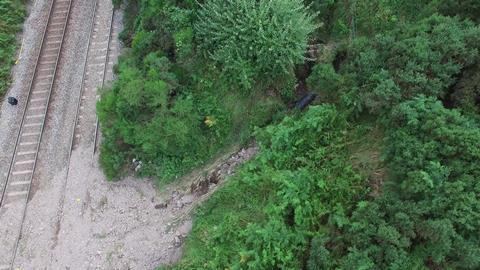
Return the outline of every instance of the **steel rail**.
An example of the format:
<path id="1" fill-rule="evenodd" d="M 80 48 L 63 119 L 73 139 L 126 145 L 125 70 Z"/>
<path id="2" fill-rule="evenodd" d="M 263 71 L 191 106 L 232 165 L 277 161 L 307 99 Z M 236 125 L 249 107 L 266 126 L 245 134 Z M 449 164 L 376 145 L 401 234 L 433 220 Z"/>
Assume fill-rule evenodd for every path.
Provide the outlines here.
<path id="1" fill-rule="evenodd" d="M 45 38 L 48 28 L 48 24 L 50 20 L 51 15 L 54 3 L 55 0 L 52 0 L 49 10 L 49 17 L 45 26 L 44 32 L 43 32 L 41 40 L 41 45 L 37 56 L 35 62 L 32 76 L 30 80 L 28 88 L 28 92 L 25 104 L 22 111 L 22 115 L 20 124 L 18 129 L 16 141 L 14 147 L 12 158 L 11 158 L 6 180 L 5 185 L 2 190 L 0 201 L 0 207 L 2 206 L 5 194 L 7 188 L 14 163 L 15 157 L 16 159 L 17 148 L 19 145 L 19 140 L 20 142 L 22 128 L 26 118 L 27 106 L 32 92 L 33 84 L 35 78 L 37 73 L 37 68 L 39 60 L 41 56 L 42 50 L 44 46 L 44 42 Z"/>
<path id="2" fill-rule="evenodd" d="M 108 66 L 109 57 L 110 51 L 110 45 L 113 28 L 113 23 L 115 11 L 115 7 L 113 7 L 110 23 L 109 36 L 108 35 L 107 45 L 106 60 L 105 58 L 104 68 L 101 86 L 102 90 L 105 84 L 106 70 Z M 94 138 L 93 142 L 92 161 L 93 161 L 96 151 L 97 139 L 98 135 L 99 123 L 98 115 L 96 114 Z"/>
<path id="3" fill-rule="evenodd" d="M 95 21 L 95 16 L 99 2 L 99 0 L 96 0 L 93 6 L 91 23 L 90 28 L 88 40 L 87 50 L 85 56 L 83 69 L 82 74 L 83 72 L 81 86 L 77 100 L 75 120 L 71 131 L 70 144 L 68 156 L 67 161 L 67 169 L 64 184 L 63 182 L 62 190 L 63 190 L 60 201 L 59 217 L 60 225 L 63 218 L 64 205 L 66 193 L 65 192 L 68 181 L 68 179 L 70 172 L 70 166 L 72 154 L 75 138 L 75 132 L 79 119 L 81 100 L 82 96 L 84 92 L 86 72 L 87 67 L 88 57 L 90 54 L 90 50 Z"/>
<path id="4" fill-rule="evenodd" d="M 81 100 L 82 96 L 84 92 L 86 72 L 87 67 L 88 57 L 90 54 L 91 40 L 94 28 L 95 20 L 95 14 L 97 10 L 97 7 L 99 3 L 99 0 L 96 0 L 93 8 L 92 17 L 89 36 L 88 40 L 87 51 L 84 62 L 83 72 L 81 86 L 77 100 L 76 107 L 76 114 L 74 123 L 71 134 L 69 152 L 67 164 L 67 171 L 66 178 L 68 179 L 70 168 L 70 164 L 75 138 L 75 131 L 79 120 Z"/>
<path id="5" fill-rule="evenodd" d="M 24 224 L 28 202 L 31 194 L 31 188 L 38 158 L 38 154 L 44 131 L 45 123 L 48 115 L 48 111 L 50 103 L 52 92 L 53 87 L 55 83 L 60 56 L 64 44 L 64 40 L 68 23 L 70 18 L 71 10 L 73 0 L 69 0 L 68 9 L 63 27 L 63 31 L 62 36 L 60 42 L 60 46 L 58 50 L 51 82 L 49 88 L 48 92 L 47 101 L 44 111 L 44 116 L 41 127 L 40 134 L 36 148 L 34 156 L 34 162 L 32 172 L 29 178 L 29 182 L 30 182 L 24 204 L 22 217 L 18 235 L 16 239 L 14 247 L 13 254 L 10 265 L 12 270 L 13 270 L 15 260 Z M 53 0 L 50 8 L 49 15 L 45 29 L 43 34 L 41 47 L 35 65 L 34 74 L 30 83 L 29 92 L 29 98 L 31 93 L 33 82 L 37 73 L 37 68 L 39 59 L 45 44 L 45 36 L 49 26 L 52 18 L 53 18 L 52 13 L 53 6 L 55 5 L 55 0 Z M 22 127 L 25 117 L 25 113 L 22 118 Z M 18 143 L 21 131 L 19 131 L 19 135 L 17 139 L 17 145 Z M 26 111 L 28 101 L 28 98 L 25 107 Z M 9 173 L 10 174 L 13 163 L 10 168 Z M 14 159 L 16 155 L 14 151 Z M 8 180 L 5 186 L 7 186 Z"/>

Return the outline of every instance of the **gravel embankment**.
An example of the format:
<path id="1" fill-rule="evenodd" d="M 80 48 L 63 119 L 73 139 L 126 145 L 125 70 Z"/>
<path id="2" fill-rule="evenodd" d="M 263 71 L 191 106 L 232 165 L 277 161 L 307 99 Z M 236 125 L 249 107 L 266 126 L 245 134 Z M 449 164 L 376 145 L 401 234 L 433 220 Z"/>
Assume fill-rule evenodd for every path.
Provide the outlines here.
<path id="1" fill-rule="evenodd" d="M 33 67 L 40 48 L 40 41 L 42 37 L 48 14 L 49 4 L 49 0 L 38 0 L 33 3 L 27 3 L 28 16 L 24 24 L 23 31 L 19 36 L 19 43 L 23 38 L 23 48 L 19 56 L 19 63 L 13 67 L 12 74 L 12 84 L 5 97 L 14 96 L 19 100 L 18 106 L 12 106 L 7 103 L 6 99 L 2 100 L 0 112 L 0 190 L 4 187 L 8 170 L 13 153 L 15 140 L 19 131 L 22 112 L 26 102 L 28 91 L 28 86 L 33 74 Z"/>

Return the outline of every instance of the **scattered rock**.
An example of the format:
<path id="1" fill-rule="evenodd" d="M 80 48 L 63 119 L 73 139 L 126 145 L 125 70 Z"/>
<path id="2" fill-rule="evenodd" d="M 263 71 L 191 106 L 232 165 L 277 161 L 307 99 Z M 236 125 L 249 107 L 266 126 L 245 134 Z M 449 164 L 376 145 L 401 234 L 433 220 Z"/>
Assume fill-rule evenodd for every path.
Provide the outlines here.
<path id="1" fill-rule="evenodd" d="M 215 170 L 209 175 L 208 179 L 209 183 L 212 183 L 217 184 L 220 180 L 220 176 L 218 172 L 218 170 Z"/>
<path id="2" fill-rule="evenodd" d="M 183 208 L 184 207 L 184 203 L 182 201 L 178 200 L 176 203 L 176 208 L 179 209 Z"/>
<path id="3" fill-rule="evenodd" d="M 180 247 L 182 245 L 184 237 L 183 235 L 176 235 L 174 238 L 174 246 L 176 247 Z"/>
<path id="4" fill-rule="evenodd" d="M 181 200 L 184 205 L 187 205 L 192 203 L 194 198 L 193 197 L 192 195 L 186 195 L 181 199 L 183 200 Z"/>
<path id="5" fill-rule="evenodd" d="M 235 173 L 235 169 L 241 164 L 252 157 L 253 155 L 257 153 L 258 149 L 257 145 L 253 145 L 253 146 L 246 149 L 242 149 L 227 160 L 223 163 L 219 165 L 204 176 L 199 177 L 194 181 L 192 183 L 190 187 L 190 193 L 195 195 L 200 196 L 207 193 L 218 185 L 218 183 L 224 180 L 227 176 L 231 176 Z"/>
<path id="6" fill-rule="evenodd" d="M 155 205 L 155 209 L 162 209 L 167 208 L 168 204 L 165 202 Z"/>

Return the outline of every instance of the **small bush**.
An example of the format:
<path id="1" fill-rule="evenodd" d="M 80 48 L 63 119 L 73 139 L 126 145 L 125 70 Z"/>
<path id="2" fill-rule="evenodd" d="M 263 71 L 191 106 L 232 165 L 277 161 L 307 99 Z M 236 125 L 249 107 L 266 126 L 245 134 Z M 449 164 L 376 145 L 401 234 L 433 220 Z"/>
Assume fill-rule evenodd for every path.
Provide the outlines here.
<path id="1" fill-rule="evenodd" d="M 318 64 L 314 66 L 314 67 L 310 76 L 308 77 L 307 82 L 308 88 L 312 91 L 318 92 L 326 96 L 328 100 L 332 100 L 336 95 L 337 97 L 342 81 L 342 77 L 338 74 L 335 71 L 332 64 Z"/>

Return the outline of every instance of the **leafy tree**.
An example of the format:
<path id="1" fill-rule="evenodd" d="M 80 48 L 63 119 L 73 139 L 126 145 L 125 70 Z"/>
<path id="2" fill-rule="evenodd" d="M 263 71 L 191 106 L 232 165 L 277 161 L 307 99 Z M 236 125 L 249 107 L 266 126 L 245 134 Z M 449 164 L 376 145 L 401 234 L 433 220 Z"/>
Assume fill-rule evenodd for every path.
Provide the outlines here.
<path id="1" fill-rule="evenodd" d="M 319 39 L 323 41 L 334 40 L 341 40 L 345 38 L 353 39 L 362 36 L 373 36 L 380 33 L 394 29 L 398 26 L 410 22 L 414 22 L 426 18 L 439 11 L 441 1 L 421 0 L 378 0 L 374 1 L 368 0 L 307 0 L 306 2 L 311 4 L 313 9 L 319 12 L 320 22 L 322 26 L 317 30 Z"/>
<path id="2" fill-rule="evenodd" d="M 458 80 L 455 84 L 450 90 L 452 91 L 449 96 L 446 97 L 447 101 L 450 99 L 455 107 L 463 109 L 465 113 L 469 113 L 474 117 L 479 115 L 480 111 L 480 63 L 477 63 L 466 69 L 465 68 Z"/>
<path id="3" fill-rule="evenodd" d="M 453 16 L 460 16 L 463 18 L 467 18 L 478 23 L 480 20 L 479 16 L 480 14 L 480 2 L 473 0 L 464 0 L 460 1 L 452 0 L 442 0 L 440 6 L 440 10 L 443 14 Z"/>
<path id="4" fill-rule="evenodd" d="M 339 3 L 344 3 L 350 10 L 352 14 L 357 33 L 358 35 L 371 36 L 390 30 L 410 22 L 415 22 L 428 17 L 435 13 L 438 9 L 438 1 L 426 0 L 379 0 L 375 1 L 363 0 L 353 0 L 349 1 L 339 1 Z"/>
<path id="5" fill-rule="evenodd" d="M 194 26 L 196 39 L 200 50 L 208 57 L 219 64 L 228 77 L 234 78 L 233 82 L 242 86 L 246 89 L 250 89 L 255 81 L 261 80 L 273 83 L 287 73 L 292 73 L 293 65 L 304 62 L 304 55 L 307 48 L 309 35 L 315 30 L 314 20 L 307 7 L 305 7 L 302 0 L 277 0 L 267 1 L 245 0 L 206 0 L 199 11 L 197 20 Z"/>

